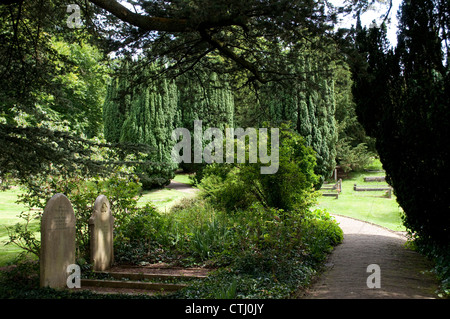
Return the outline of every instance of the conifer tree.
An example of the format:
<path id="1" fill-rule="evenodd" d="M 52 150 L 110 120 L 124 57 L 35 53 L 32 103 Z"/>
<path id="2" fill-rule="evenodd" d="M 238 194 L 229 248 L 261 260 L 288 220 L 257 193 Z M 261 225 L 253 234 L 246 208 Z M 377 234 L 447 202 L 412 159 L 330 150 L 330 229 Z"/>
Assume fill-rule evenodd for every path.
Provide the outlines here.
<path id="1" fill-rule="evenodd" d="M 393 188 L 398 202 L 405 212 L 404 223 L 421 243 L 441 245 L 447 249 L 450 241 L 450 216 L 448 212 L 449 189 L 443 176 L 448 176 L 449 168 L 447 162 L 450 156 L 448 145 L 450 134 L 450 111 L 448 98 L 450 91 L 449 65 L 444 53 L 448 53 L 449 25 L 446 18 L 449 13 L 448 2 L 437 0 L 430 1 L 420 0 L 404 1 L 400 7 L 398 42 L 397 48 L 393 50 L 389 47 L 385 27 L 357 30 L 356 45 L 363 58 L 362 63 L 353 63 L 353 74 L 355 79 L 354 94 L 357 104 L 357 113 L 368 134 L 376 138 L 376 146 L 386 173 L 386 179 Z"/>
<path id="2" fill-rule="evenodd" d="M 234 117 L 234 100 L 233 95 L 229 86 L 225 80 L 219 78 L 217 74 L 213 73 L 209 75 L 203 71 L 199 74 L 188 73 L 177 81 L 180 96 L 179 103 L 179 107 L 181 114 L 181 125 L 189 130 L 193 129 L 193 120 L 202 120 L 204 127 L 216 127 L 223 130 L 226 126 L 233 127 Z"/>
<path id="3" fill-rule="evenodd" d="M 116 142 L 147 145 L 150 149 L 147 159 L 147 163 L 141 165 L 137 168 L 136 172 L 140 178 L 144 188 L 148 189 L 163 186 L 169 183 L 174 176 L 176 165 L 171 159 L 171 150 L 174 143 L 171 138 L 171 133 L 178 125 L 179 118 L 178 111 L 178 91 L 174 82 L 161 78 L 152 81 L 150 85 L 137 85 L 132 87 L 130 84 L 132 79 L 126 63 L 123 64 L 122 75 L 112 81 L 108 90 L 108 94 L 104 105 L 105 137 L 109 142 Z"/>
<path id="4" fill-rule="evenodd" d="M 317 164 L 315 173 L 321 177 L 317 187 L 330 175 L 335 166 L 337 135 L 336 121 L 334 117 L 335 111 L 334 83 L 330 72 L 321 72 L 315 60 L 306 58 L 296 62 L 299 64 L 292 66 L 299 69 L 301 73 L 305 74 L 305 79 L 301 80 L 293 80 L 265 85 L 261 90 L 260 95 L 260 101 L 262 108 L 267 110 L 264 120 L 268 120 L 274 125 L 278 125 L 283 122 L 290 122 L 305 139 L 306 145 L 312 147 L 316 152 Z"/>
<path id="5" fill-rule="evenodd" d="M 179 100 L 180 122 L 181 127 L 187 128 L 191 132 L 193 132 L 194 120 L 201 120 L 203 130 L 214 127 L 219 129 L 223 132 L 226 127 L 233 127 L 234 123 L 234 99 L 233 94 L 226 80 L 219 78 L 216 73 L 208 74 L 202 71 L 198 71 L 198 73 L 189 72 L 177 80 L 179 92 Z M 198 178 L 201 179 L 201 170 L 204 164 L 194 163 L 182 163 L 181 166 L 185 171 L 197 171 Z M 192 142 L 193 144 L 193 135 L 191 135 Z M 204 145 L 208 142 L 203 141 Z M 191 157 L 193 160 L 193 153 Z"/>

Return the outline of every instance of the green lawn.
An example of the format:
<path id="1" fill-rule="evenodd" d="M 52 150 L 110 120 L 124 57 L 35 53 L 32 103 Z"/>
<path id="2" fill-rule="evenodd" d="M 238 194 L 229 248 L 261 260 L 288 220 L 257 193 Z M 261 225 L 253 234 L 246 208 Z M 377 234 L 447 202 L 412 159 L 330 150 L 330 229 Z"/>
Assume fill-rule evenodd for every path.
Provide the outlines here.
<path id="1" fill-rule="evenodd" d="M 320 196 L 318 207 L 325 208 L 331 213 L 347 216 L 377 224 L 395 231 L 406 231 L 401 219 L 402 209 L 398 204 L 394 195 L 390 198 L 385 197 L 383 192 L 378 191 L 374 192 L 358 192 L 353 190 L 353 184 L 366 187 L 373 186 L 381 187 L 388 185 L 384 182 L 364 182 L 364 177 L 369 176 L 383 176 L 385 173 L 363 172 L 361 173 L 351 173 L 348 179 L 343 180 L 342 185 L 342 191 L 339 195 L 338 199 L 331 197 Z"/>
<path id="2" fill-rule="evenodd" d="M 5 242 L 9 240 L 8 232 L 6 228 L 8 226 L 12 226 L 21 221 L 22 220 L 18 217 L 21 212 L 25 210 L 25 207 L 16 203 L 17 197 L 21 192 L 19 188 L 14 188 L 4 191 L 0 191 L 0 266 L 3 266 L 12 261 L 17 254 L 22 250 L 14 246 L 10 245 L 5 246 Z"/>
<path id="3" fill-rule="evenodd" d="M 148 203 L 157 208 L 161 212 L 166 212 L 182 198 L 191 197 L 195 195 L 182 192 L 177 190 L 170 189 L 164 188 L 166 189 L 153 190 L 144 192 L 138 203 L 139 206 L 143 206 Z"/>
<path id="4" fill-rule="evenodd" d="M 181 199 L 196 196 L 192 194 L 173 189 L 165 188 L 163 189 L 158 189 L 144 192 L 138 203 L 139 206 L 143 206 L 148 203 L 156 207 L 159 211 L 163 213 L 167 211 Z M 178 182 L 183 183 L 190 185 L 193 183 L 189 178 L 190 174 L 176 174 L 173 180 Z"/>
<path id="5" fill-rule="evenodd" d="M 192 176 L 189 174 L 176 174 L 174 178 L 175 182 L 176 181 L 190 185 L 192 184 L 192 182 L 189 177 L 190 176 Z"/>

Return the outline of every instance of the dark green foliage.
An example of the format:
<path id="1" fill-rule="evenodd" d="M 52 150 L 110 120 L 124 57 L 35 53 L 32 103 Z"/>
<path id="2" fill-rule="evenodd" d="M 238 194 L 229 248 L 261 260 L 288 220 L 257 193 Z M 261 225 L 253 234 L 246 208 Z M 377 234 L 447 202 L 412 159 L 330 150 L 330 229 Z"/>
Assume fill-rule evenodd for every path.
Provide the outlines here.
<path id="1" fill-rule="evenodd" d="M 335 89 L 336 109 L 335 116 L 338 135 L 338 139 L 336 147 L 336 161 L 339 166 L 346 171 L 357 171 L 361 170 L 371 162 L 371 157 L 376 154 L 375 143 L 375 139 L 367 136 L 363 127 L 359 122 L 356 114 L 352 91 L 353 82 L 351 76 L 351 72 L 347 65 L 338 65 L 334 73 Z"/>
<path id="2" fill-rule="evenodd" d="M 189 73 L 173 81 L 161 77 L 152 81 L 149 85 L 133 85 L 135 77 L 131 73 L 130 62 L 124 62 L 118 72 L 120 76 L 114 79 L 108 89 L 108 94 L 104 106 L 105 138 L 111 142 L 134 143 L 147 145 L 152 149 L 147 159 L 151 163 L 138 166 L 136 171 L 145 189 L 167 185 L 173 177 L 178 164 L 173 162 L 171 158 L 171 152 L 174 142 L 171 137 L 172 131 L 178 127 L 186 128 L 193 134 L 194 120 L 201 120 L 203 128 L 215 127 L 222 130 L 226 127 L 233 125 L 234 102 L 232 94 L 226 82 L 219 79 L 216 74 L 208 75 L 203 72 L 199 80 L 192 80 L 193 74 Z M 182 163 L 182 167 L 189 171 L 197 171 L 202 164 L 188 164 Z M 142 72 L 151 77 L 156 68 Z"/>
<path id="3" fill-rule="evenodd" d="M 414 236 L 426 242 L 432 242 L 446 246 L 450 241 L 450 218 L 448 200 L 450 195 L 445 176 L 449 176 L 448 160 L 450 155 L 448 145 L 450 134 L 450 107 L 449 103 L 450 83 L 448 65 L 445 61 L 440 45 L 447 45 L 448 37 L 448 22 L 442 19 L 443 15 L 448 14 L 448 6 L 442 1 L 430 1 L 415 0 L 403 2 L 400 11 L 400 26 L 396 51 L 389 50 L 384 29 L 357 30 L 356 43 L 360 52 L 367 58 L 367 64 L 354 63 L 355 88 L 354 92 L 357 103 L 357 111 L 360 119 L 369 135 L 376 137 L 376 146 L 387 175 L 387 180 L 393 187 L 398 201 L 405 213 L 405 224 L 411 231 Z"/>
<path id="4" fill-rule="evenodd" d="M 115 250 L 115 261 L 119 263 L 137 263 L 145 260 L 149 260 L 152 252 L 159 247 L 158 241 L 162 242 L 161 238 L 167 234 L 168 220 L 163 218 L 152 206 L 147 205 L 139 208 L 133 208 L 129 211 L 120 227 L 115 230 L 114 248 Z"/>
<path id="5" fill-rule="evenodd" d="M 149 189 L 167 185 L 174 176 L 174 172 L 177 166 L 171 159 L 170 154 L 174 143 L 171 138 L 172 130 L 178 127 L 179 120 L 177 87 L 174 82 L 161 78 L 153 81 L 147 85 L 133 85 L 133 76 L 128 62 L 123 64 L 119 70 L 119 76 L 113 79 L 109 87 L 104 106 L 105 138 L 110 142 L 116 142 L 132 144 L 143 144 L 149 146 L 150 150 L 146 159 L 147 163 L 139 165 L 135 171 L 140 178 L 144 188 Z M 152 70 L 148 70 L 143 72 L 148 74 Z"/>
<path id="6" fill-rule="evenodd" d="M 103 109 L 104 136 L 107 141 L 114 143 L 120 143 L 121 130 L 123 123 L 125 119 L 126 106 L 129 102 L 127 104 L 127 97 L 121 98 L 119 97 L 124 88 L 121 84 L 125 81 L 117 78 L 113 78 L 108 86 L 104 104 Z"/>
<path id="7" fill-rule="evenodd" d="M 320 180 L 317 185 L 319 188 L 324 179 L 328 178 L 335 166 L 336 150 L 336 145 L 338 137 L 335 116 L 336 102 L 335 104 L 334 82 L 331 72 L 316 62 L 317 56 L 311 59 L 298 61 L 294 67 L 299 68 L 304 77 L 300 80 L 294 79 L 280 83 L 276 82 L 263 86 L 259 95 L 261 107 L 267 110 L 267 117 L 274 124 L 278 125 L 284 122 L 289 122 L 295 125 L 296 131 L 304 137 L 307 145 L 312 147 L 316 152 L 317 159 L 316 174 L 320 176 Z"/>
<path id="8" fill-rule="evenodd" d="M 273 0 L 263 1 L 255 0 L 245 1 L 231 0 L 227 1 L 219 0 L 212 1 L 196 0 L 194 1 L 177 1 L 159 2 L 135 1 L 134 4 L 142 16 L 127 14 L 118 18 L 129 23 L 123 23 L 111 14 L 103 13 L 102 18 L 106 19 L 106 24 L 114 25 L 116 29 L 100 28 L 101 35 L 113 42 L 112 49 L 116 49 L 122 54 L 132 55 L 141 50 L 153 62 L 159 62 L 168 66 L 164 73 L 175 75 L 192 69 L 199 65 L 203 65 L 211 71 L 223 74 L 243 73 L 251 81 L 257 80 L 263 83 L 277 78 L 294 74 L 287 66 L 288 59 L 281 52 L 280 47 L 289 47 L 294 52 L 301 52 L 302 48 L 299 39 L 320 37 L 320 46 L 330 42 L 330 38 L 326 32 L 332 29 L 331 23 L 336 20 L 334 8 L 329 4 L 311 1 Z M 114 13 L 114 9 L 105 1 L 102 7 Z M 211 63 L 210 55 L 215 55 L 217 61 L 222 63 Z M 155 32 L 147 36 L 148 31 L 168 31 L 166 32 Z M 129 40 L 124 42 L 123 37 Z M 147 21 L 154 19 L 158 21 Z"/>
<path id="9" fill-rule="evenodd" d="M 194 124 L 194 120 L 201 120 L 204 127 L 216 127 L 223 131 L 225 127 L 233 127 L 234 103 L 231 89 L 226 81 L 219 78 L 216 73 L 209 74 L 204 71 L 198 71 L 195 73 L 187 73 L 177 79 L 177 84 L 179 92 L 179 107 L 181 114 L 181 126 L 193 132 Z"/>
<path id="10" fill-rule="evenodd" d="M 202 172 L 202 178 L 198 186 L 204 193 L 203 195 L 219 207 L 228 211 L 239 209 L 245 209 L 250 206 L 254 197 L 251 193 L 248 192 L 249 188 L 242 179 L 239 173 L 239 169 L 233 165 L 223 164 L 211 164 L 206 166 Z"/>
<path id="11" fill-rule="evenodd" d="M 66 33 L 61 31 L 65 21 L 67 3 L 57 0 L 50 1 L 19 1 L 10 5 L 0 4 L 0 142 L 2 146 L 0 152 L 0 175 L 3 180 L 8 173 L 24 182 L 33 183 L 34 176 L 53 174 L 56 168 L 68 170 L 75 174 L 86 174 L 93 175 L 110 172 L 119 160 L 112 152 L 117 151 L 123 155 L 126 148 L 117 148 L 93 138 L 102 130 L 101 106 L 105 88 L 107 72 L 103 52 L 94 45 L 93 37 L 89 36 L 85 29 L 72 30 Z M 100 148 L 111 152 L 111 157 L 97 160 L 96 153 Z"/>
<path id="12" fill-rule="evenodd" d="M 179 102 L 178 106 L 180 113 L 180 127 L 188 129 L 191 133 L 191 146 L 193 144 L 194 120 L 201 120 L 203 130 L 210 128 L 217 128 L 224 132 L 225 127 L 233 127 L 234 123 L 234 98 L 231 89 L 226 80 L 219 78 L 216 73 L 209 74 L 204 70 L 196 70 L 196 72 L 189 72 L 177 78 L 177 84 L 179 92 Z M 195 163 L 181 163 L 180 167 L 189 172 L 197 172 L 200 174 L 195 178 L 199 180 L 204 163 Z M 191 157 L 193 160 L 193 153 Z"/>

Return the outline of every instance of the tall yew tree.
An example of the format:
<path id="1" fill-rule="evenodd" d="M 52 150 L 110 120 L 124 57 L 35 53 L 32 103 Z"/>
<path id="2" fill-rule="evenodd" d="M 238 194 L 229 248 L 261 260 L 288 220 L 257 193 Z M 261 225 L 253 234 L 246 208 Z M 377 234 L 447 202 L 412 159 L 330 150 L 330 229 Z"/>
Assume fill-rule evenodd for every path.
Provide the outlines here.
<path id="1" fill-rule="evenodd" d="M 147 156 L 147 163 L 138 166 L 136 171 L 141 180 L 144 188 L 148 189 L 168 184 L 174 176 L 174 172 L 177 166 L 171 159 L 171 150 L 174 143 L 171 138 L 172 130 L 179 126 L 178 91 L 174 81 L 163 78 L 159 78 L 144 84 L 133 85 L 134 75 L 130 72 L 129 65 L 133 62 L 124 62 L 119 71 L 120 76 L 111 80 L 104 106 L 104 132 L 106 140 L 111 143 L 142 144 L 149 146 L 149 152 Z M 144 75 L 148 70 L 144 70 Z"/>
<path id="2" fill-rule="evenodd" d="M 450 11 L 447 1 L 406 0 L 401 6 L 399 12 L 399 24 L 398 45 L 395 51 L 388 47 L 384 30 L 375 28 L 368 30 L 359 28 L 356 43 L 360 52 L 366 57 L 367 65 L 354 63 L 355 86 L 354 91 L 359 117 L 369 135 L 376 137 L 376 146 L 387 175 L 387 179 L 394 189 L 398 201 L 405 213 L 405 225 L 420 239 L 427 242 L 447 245 L 450 241 L 450 206 L 448 201 L 450 190 L 444 176 L 449 176 L 450 170 L 449 162 L 450 152 L 448 145 L 450 138 L 450 78 L 447 59 L 449 22 L 448 18 Z"/>
<path id="3" fill-rule="evenodd" d="M 296 73 L 301 74 L 301 78 L 297 78 L 269 83 L 260 87 L 258 94 L 259 107 L 265 112 L 259 118 L 258 126 L 264 121 L 270 121 L 272 125 L 279 125 L 283 122 L 289 122 L 305 139 L 306 145 L 311 147 L 316 151 L 317 165 L 314 172 L 320 176 L 319 188 L 324 179 L 329 177 L 335 166 L 337 136 L 337 130 L 335 118 L 335 111 L 336 105 L 334 88 L 333 63 L 321 54 L 309 49 L 298 59 L 295 58 L 290 66 Z"/>

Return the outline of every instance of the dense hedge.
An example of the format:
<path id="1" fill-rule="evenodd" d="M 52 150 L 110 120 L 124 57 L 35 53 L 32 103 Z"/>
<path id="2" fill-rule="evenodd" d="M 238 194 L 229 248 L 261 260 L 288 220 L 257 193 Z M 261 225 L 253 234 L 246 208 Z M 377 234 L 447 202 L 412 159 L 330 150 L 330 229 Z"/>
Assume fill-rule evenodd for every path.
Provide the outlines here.
<path id="1" fill-rule="evenodd" d="M 440 48 L 439 22 L 434 14 L 431 2 L 418 0 L 404 3 L 401 7 L 399 42 L 395 52 L 389 48 L 386 38 L 386 30 L 374 28 L 367 30 L 358 28 L 356 42 L 362 60 L 353 60 L 353 72 L 355 79 L 354 95 L 357 103 L 357 113 L 368 134 L 376 138 L 376 146 L 389 183 L 393 187 L 398 202 L 405 212 L 405 225 L 417 239 L 445 246 L 450 243 L 450 220 L 449 207 L 450 189 L 448 185 L 450 150 L 448 143 L 450 136 L 450 73 Z"/>

